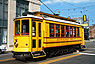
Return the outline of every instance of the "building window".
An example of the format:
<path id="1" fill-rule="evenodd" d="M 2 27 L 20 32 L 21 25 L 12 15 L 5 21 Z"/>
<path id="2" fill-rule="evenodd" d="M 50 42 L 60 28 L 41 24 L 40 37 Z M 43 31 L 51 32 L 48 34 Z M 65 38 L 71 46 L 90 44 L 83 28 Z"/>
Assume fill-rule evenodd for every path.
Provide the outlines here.
<path id="1" fill-rule="evenodd" d="M 2 18 L 3 19 L 2 15 L 4 14 L 2 14 L 3 12 L 2 0 L 0 0 L 0 22 Z"/>
<path id="2" fill-rule="evenodd" d="M 2 31 L 0 27 L 0 35 Z"/>
<path id="3" fill-rule="evenodd" d="M 64 27 L 65 26 L 61 25 L 61 37 L 64 37 L 65 36 Z"/>
<path id="4" fill-rule="evenodd" d="M 69 37 L 69 26 L 66 26 L 66 37 Z"/>
<path id="5" fill-rule="evenodd" d="M 73 28 L 74 27 L 70 26 L 70 37 L 73 37 Z"/>
<path id="6" fill-rule="evenodd" d="M 56 25 L 56 37 L 60 37 L 60 25 Z"/>
<path id="7" fill-rule="evenodd" d="M 0 29 L 1 31 L 0 31 L 0 44 L 7 42 L 7 35 L 6 35 L 7 34 L 7 23 L 8 23 L 8 0 L 0 0 Z M 6 36 L 5 35 L 6 35 Z"/>
<path id="8" fill-rule="evenodd" d="M 24 0 L 15 0 L 17 1 L 16 6 L 16 17 L 21 16 L 22 16 L 22 13 L 28 11 L 29 2 Z"/>
<path id="9" fill-rule="evenodd" d="M 54 24 L 50 24 L 50 37 L 54 37 Z"/>
<path id="10" fill-rule="evenodd" d="M 0 0 L 0 26 L 2 27 L 6 27 L 7 28 L 8 16 L 8 0 Z"/>

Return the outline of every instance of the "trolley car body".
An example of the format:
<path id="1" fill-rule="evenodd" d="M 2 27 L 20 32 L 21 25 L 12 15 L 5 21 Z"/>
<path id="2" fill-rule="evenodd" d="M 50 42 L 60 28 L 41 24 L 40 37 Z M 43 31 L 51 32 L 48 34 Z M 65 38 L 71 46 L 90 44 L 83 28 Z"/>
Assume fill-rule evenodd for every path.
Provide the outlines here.
<path id="1" fill-rule="evenodd" d="M 46 55 L 50 55 L 52 53 L 61 53 L 67 51 L 67 50 L 70 51 L 69 49 L 74 49 L 72 50 L 80 49 L 85 45 L 84 42 L 84 28 L 79 24 L 75 22 L 67 21 L 69 20 L 64 20 L 53 18 L 45 18 L 37 16 L 32 15 L 29 15 L 25 16 L 19 17 L 14 20 L 14 36 L 13 41 L 14 39 L 14 44 L 13 51 L 14 57 L 21 55 L 26 56 L 28 55 L 33 57 L 34 58 L 45 57 Z"/>

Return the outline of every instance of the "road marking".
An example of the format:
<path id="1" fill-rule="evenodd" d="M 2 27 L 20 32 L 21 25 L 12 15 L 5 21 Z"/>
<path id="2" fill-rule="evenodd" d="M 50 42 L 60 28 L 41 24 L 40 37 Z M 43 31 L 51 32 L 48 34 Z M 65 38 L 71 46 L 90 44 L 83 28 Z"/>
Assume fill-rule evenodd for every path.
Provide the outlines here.
<path id="1" fill-rule="evenodd" d="M 84 53 L 80 52 L 79 54 L 88 55 L 95 55 L 95 54 L 88 53 Z"/>
<path id="2" fill-rule="evenodd" d="M 10 58 L 6 59 L 0 60 L 0 62 L 11 60 L 15 60 L 15 58 Z"/>
<path id="3" fill-rule="evenodd" d="M 95 49 L 95 48 L 86 48 L 89 49 Z"/>
<path id="4" fill-rule="evenodd" d="M 82 51 L 85 52 L 94 52 L 92 51 Z"/>
<path id="5" fill-rule="evenodd" d="M 12 55 L 8 53 L 9 54 L 1 54 L 0 57 L 3 56 Z"/>
<path id="6" fill-rule="evenodd" d="M 52 60 L 44 62 L 38 63 L 41 64 L 46 64 L 53 63 L 54 62 L 63 60 L 71 58 L 77 56 L 82 55 L 80 54 L 76 54 L 74 55 L 68 56 L 60 58 L 59 58 Z"/>

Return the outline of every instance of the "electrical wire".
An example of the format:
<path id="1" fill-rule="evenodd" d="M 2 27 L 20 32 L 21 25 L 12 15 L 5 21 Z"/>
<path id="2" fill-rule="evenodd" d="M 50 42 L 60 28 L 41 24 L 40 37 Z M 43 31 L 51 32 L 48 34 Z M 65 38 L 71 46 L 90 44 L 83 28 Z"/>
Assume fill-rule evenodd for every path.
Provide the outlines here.
<path id="1" fill-rule="evenodd" d="M 39 1 L 47 8 L 55 15 L 55 13 L 44 3 L 40 0 Z"/>
<path id="2" fill-rule="evenodd" d="M 70 10 L 77 9 L 82 9 L 90 7 L 95 6 L 95 5 L 87 5 L 89 6 L 79 7 L 77 5 L 77 8 L 69 8 L 69 11 Z M 67 8 L 62 10 L 68 10 Z M 74 6 L 73 3 L 72 5 Z M 70 4 L 70 3 L 69 2 L 69 4 Z M 76 7 L 76 6 L 75 5 L 75 7 Z"/>

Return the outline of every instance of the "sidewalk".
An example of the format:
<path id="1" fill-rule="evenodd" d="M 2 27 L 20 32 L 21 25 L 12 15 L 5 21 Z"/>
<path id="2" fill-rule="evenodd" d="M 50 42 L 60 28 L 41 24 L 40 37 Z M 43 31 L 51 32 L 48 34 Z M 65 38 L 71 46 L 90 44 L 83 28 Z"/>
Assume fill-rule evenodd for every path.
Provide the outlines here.
<path id="1" fill-rule="evenodd" d="M 91 39 L 89 40 L 85 40 L 85 42 L 95 42 L 95 39 Z"/>

